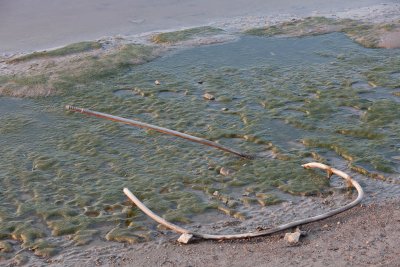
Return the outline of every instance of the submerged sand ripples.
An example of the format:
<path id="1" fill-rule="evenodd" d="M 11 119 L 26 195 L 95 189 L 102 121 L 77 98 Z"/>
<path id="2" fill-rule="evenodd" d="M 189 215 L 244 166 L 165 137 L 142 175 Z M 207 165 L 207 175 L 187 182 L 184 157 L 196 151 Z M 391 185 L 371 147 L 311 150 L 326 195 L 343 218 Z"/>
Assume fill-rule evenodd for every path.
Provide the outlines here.
<path id="1" fill-rule="evenodd" d="M 141 47 L 121 48 L 114 58 L 91 58 L 86 71 L 65 68 L 52 84 L 57 90 L 57 94 L 44 98 L 0 98 L 0 127 L 2 154 L 0 181 L 0 239 L 19 241 L 23 248 L 33 249 L 37 255 L 53 255 L 61 246 L 50 237 L 60 237 L 72 240 L 74 244 L 83 245 L 98 239 L 135 243 L 150 240 L 160 235 L 159 229 L 123 196 L 122 187 L 128 187 L 150 208 L 171 221 L 195 227 L 195 221 L 207 222 L 216 232 L 239 231 L 286 221 L 337 206 L 347 201 L 353 195 L 334 179 L 335 188 L 331 188 L 323 173 L 302 169 L 299 165 L 310 160 L 339 164 L 364 181 L 369 191 L 374 190 L 374 186 L 392 188 L 388 195 L 399 192 L 398 144 L 400 104 L 396 93 L 400 85 L 396 72 L 400 64 L 399 51 L 373 50 L 360 47 L 340 33 L 327 35 L 295 38 L 243 37 L 237 42 L 179 50 L 142 65 L 136 65 L 154 58 L 153 48 Z M 62 111 L 66 103 L 139 120 L 206 138 L 257 155 L 255 160 L 243 159 L 168 136 Z M 238 226 L 232 228 L 220 227 L 222 220 Z M 215 100 L 203 100 L 204 93 L 214 94 Z M 227 176 L 219 174 L 223 167 L 232 171 Z M 2 250 L 0 257 L 9 257 L 13 253 Z M 95 62 L 101 63 L 99 69 L 92 68 Z"/>

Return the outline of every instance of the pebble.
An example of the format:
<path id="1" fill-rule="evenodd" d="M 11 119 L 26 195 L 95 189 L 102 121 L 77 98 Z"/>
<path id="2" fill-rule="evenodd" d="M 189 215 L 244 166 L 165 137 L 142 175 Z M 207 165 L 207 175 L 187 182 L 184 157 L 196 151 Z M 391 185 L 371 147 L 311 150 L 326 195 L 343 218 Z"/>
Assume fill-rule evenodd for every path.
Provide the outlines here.
<path id="1" fill-rule="evenodd" d="M 193 237 L 193 235 L 191 234 L 183 234 L 179 237 L 178 242 L 181 243 L 188 244 Z"/>
<path id="2" fill-rule="evenodd" d="M 223 108 L 220 110 L 224 111 L 228 111 L 230 109 L 226 108 Z"/>
<path id="3" fill-rule="evenodd" d="M 207 93 L 206 92 L 203 96 L 203 98 L 204 98 L 208 100 L 215 100 L 215 96 L 211 94 Z"/>
<path id="4" fill-rule="evenodd" d="M 291 244 L 295 244 L 299 242 L 300 236 L 301 235 L 300 232 L 295 232 L 293 233 L 286 233 L 284 237 L 284 240 L 289 243 Z"/>
<path id="5" fill-rule="evenodd" d="M 232 175 L 234 172 L 233 170 L 223 167 L 220 169 L 220 174 L 226 176 Z"/>
<path id="6" fill-rule="evenodd" d="M 161 84 L 159 80 L 155 80 L 154 84 L 155 82 L 155 85 L 160 85 Z"/>

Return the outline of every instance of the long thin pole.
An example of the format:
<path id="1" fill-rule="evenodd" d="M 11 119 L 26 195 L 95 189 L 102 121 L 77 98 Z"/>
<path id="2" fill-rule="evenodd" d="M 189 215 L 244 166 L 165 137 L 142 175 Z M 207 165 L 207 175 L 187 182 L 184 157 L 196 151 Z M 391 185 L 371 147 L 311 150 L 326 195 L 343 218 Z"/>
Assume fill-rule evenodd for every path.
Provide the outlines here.
<path id="1" fill-rule="evenodd" d="M 252 156 L 246 154 L 230 148 L 226 147 L 214 142 L 201 138 L 190 135 L 176 131 L 161 127 L 149 124 L 134 120 L 124 118 L 104 113 L 94 111 L 69 105 L 66 105 L 65 108 L 72 111 L 82 113 L 88 115 L 113 121 L 119 122 L 141 128 L 149 129 L 166 134 L 172 135 L 178 137 L 192 141 L 198 143 L 216 148 L 239 156 L 245 158 L 252 158 Z"/>

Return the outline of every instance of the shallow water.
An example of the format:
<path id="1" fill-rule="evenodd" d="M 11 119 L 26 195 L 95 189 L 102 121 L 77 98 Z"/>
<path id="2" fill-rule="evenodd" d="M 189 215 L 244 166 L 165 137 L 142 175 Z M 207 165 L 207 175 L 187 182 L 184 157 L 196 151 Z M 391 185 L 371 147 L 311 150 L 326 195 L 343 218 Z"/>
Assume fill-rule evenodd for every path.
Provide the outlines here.
<path id="1" fill-rule="evenodd" d="M 341 180 L 334 178 L 330 187 L 324 173 L 302 169 L 300 165 L 309 161 L 321 161 L 351 172 L 371 192 L 379 189 L 381 199 L 399 194 L 400 108 L 399 97 L 393 94 L 400 86 L 397 67 L 400 63 L 400 50 L 364 49 L 339 33 L 320 36 L 300 38 L 264 38 L 243 36 L 236 42 L 177 50 L 144 65 L 133 67 L 122 73 L 84 84 L 67 83 L 61 96 L 32 99 L 0 98 L 0 127 L 2 154 L 0 181 L 0 238 L 20 240 L 23 247 L 35 248 L 39 255 L 50 255 L 60 249 L 60 244 L 52 242 L 51 236 L 64 236 L 81 245 L 100 239 L 129 242 L 141 242 L 159 237 L 157 226 L 128 201 L 121 191 L 127 186 L 149 207 L 169 220 L 196 228 L 200 222 L 207 223 L 206 230 L 223 233 L 251 230 L 258 226 L 269 226 L 328 210 L 349 201 L 355 194 L 344 189 Z M 135 119 L 206 138 L 258 156 L 253 160 L 244 159 L 180 139 L 64 111 L 66 103 Z M 232 170 L 232 175 L 225 176 L 218 174 L 221 166 Z M 215 95 L 216 101 L 204 100 L 202 95 L 207 92 Z"/>

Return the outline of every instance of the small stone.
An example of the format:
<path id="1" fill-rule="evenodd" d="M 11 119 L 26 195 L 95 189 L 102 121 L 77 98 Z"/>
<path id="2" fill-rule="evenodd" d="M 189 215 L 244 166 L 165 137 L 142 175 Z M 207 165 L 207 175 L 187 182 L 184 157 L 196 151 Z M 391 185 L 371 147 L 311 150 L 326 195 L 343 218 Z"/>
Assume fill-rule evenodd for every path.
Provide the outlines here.
<path id="1" fill-rule="evenodd" d="M 218 191 L 214 191 L 213 196 L 219 196 L 219 192 Z"/>
<path id="2" fill-rule="evenodd" d="M 191 234 L 186 233 L 184 234 L 183 234 L 179 237 L 178 242 L 186 244 L 188 244 L 193 237 L 193 235 Z"/>
<path id="3" fill-rule="evenodd" d="M 340 225 L 342 223 L 339 221 L 338 220 L 337 225 Z"/>
<path id="4" fill-rule="evenodd" d="M 296 232 L 292 233 L 286 233 L 284 237 L 284 240 L 291 244 L 295 244 L 299 242 L 300 236 L 301 234 L 299 232 Z"/>
<path id="5" fill-rule="evenodd" d="M 211 94 L 207 93 L 206 92 L 203 96 L 203 98 L 204 98 L 208 100 L 215 100 L 215 96 Z"/>
<path id="6" fill-rule="evenodd" d="M 226 176 L 232 175 L 234 172 L 233 170 L 223 167 L 220 169 L 220 174 Z"/>
<path id="7" fill-rule="evenodd" d="M 328 228 L 329 226 L 330 225 L 326 224 L 322 227 L 324 228 Z"/>
<path id="8" fill-rule="evenodd" d="M 160 85 L 161 84 L 159 80 L 155 80 L 154 84 L 155 82 L 155 85 Z"/>
<path id="9" fill-rule="evenodd" d="M 225 107 L 220 110 L 224 111 L 228 111 L 229 109 Z"/>

